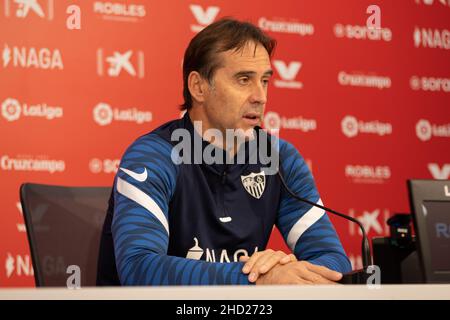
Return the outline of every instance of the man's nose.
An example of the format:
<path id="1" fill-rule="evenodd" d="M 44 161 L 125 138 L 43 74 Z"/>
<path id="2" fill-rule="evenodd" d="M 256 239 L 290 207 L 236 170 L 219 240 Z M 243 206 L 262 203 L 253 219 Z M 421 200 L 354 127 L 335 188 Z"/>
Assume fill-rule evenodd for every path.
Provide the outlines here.
<path id="1" fill-rule="evenodd" d="M 252 103 L 265 104 L 267 101 L 267 93 L 265 88 L 262 83 L 257 83 L 259 84 L 255 84 L 253 87 L 252 93 L 250 97 L 250 102 Z"/>

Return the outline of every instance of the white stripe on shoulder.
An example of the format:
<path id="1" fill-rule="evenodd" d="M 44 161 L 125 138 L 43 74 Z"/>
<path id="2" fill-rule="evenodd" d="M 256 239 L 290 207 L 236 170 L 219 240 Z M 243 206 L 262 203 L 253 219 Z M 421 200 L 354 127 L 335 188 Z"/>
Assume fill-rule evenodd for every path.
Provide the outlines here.
<path id="1" fill-rule="evenodd" d="M 133 185 L 122 179 L 118 177 L 117 182 L 117 191 L 124 196 L 134 201 L 146 209 L 157 218 L 164 227 L 169 236 L 169 228 L 167 219 L 162 211 L 156 202 L 148 195 Z"/>
<path id="2" fill-rule="evenodd" d="M 298 240 L 306 230 L 310 227 L 322 217 L 325 212 L 324 210 L 317 207 L 313 206 L 310 210 L 305 213 L 293 226 L 290 231 L 287 238 L 287 243 L 290 249 L 294 252 L 295 246 Z M 323 204 L 320 198 L 316 204 L 323 205 Z"/>

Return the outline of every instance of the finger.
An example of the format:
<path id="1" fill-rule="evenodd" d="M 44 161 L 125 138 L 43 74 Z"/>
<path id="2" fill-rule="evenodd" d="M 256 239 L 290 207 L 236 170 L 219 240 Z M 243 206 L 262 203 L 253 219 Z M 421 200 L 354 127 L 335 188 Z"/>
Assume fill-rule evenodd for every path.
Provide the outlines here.
<path id="1" fill-rule="evenodd" d="M 282 258 L 279 262 L 281 264 L 286 264 L 290 262 L 294 262 L 298 260 L 297 259 L 294 254 L 290 254 Z"/>
<path id="2" fill-rule="evenodd" d="M 241 256 L 240 255 L 239 261 L 241 262 L 245 262 L 249 260 L 249 257 L 245 255 Z"/>
<path id="3" fill-rule="evenodd" d="M 271 249 L 271 251 L 265 251 L 260 254 L 254 262 L 249 272 L 249 281 L 251 282 L 255 282 L 258 278 L 260 274 L 260 269 L 264 264 L 267 261 L 274 255 L 274 253 Z"/>
<path id="4" fill-rule="evenodd" d="M 285 252 L 280 251 L 265 255 L 260 257 L 253 267 L 252 271 L 256 272 L 258 276 L 267 272 L 271 269 L 276 265 L 277 265 L 282 258 L 286 256 Z"/>
<path id="5" fill-rule="evenodd" d="M 321 276 L 321 275 L 311 271 L 306 268 L 304 269 L 303 269 L 301 275 L 300 273 L 300 277 L 304 280 L 309 281 L 313 284 L 333 284 L 335 283 L 331 281 Z"/>
<path id="6" fill-rule="evenodd" d="M 242 272 L 245 274 L 249 273 L 252 268 L 254 264 L 258 259 L 261 254 L 260 252 L 255 252 L 248 260 L 243 267 Z"/>
<path id="7" fill-rule="evenodd" d="M 316 265 L 310 263 L 306 263 L 306 265 L 307 269 L 316 273 L 322 276 L 322 277 L 332 281 L 338 281 L 342 278 L 342 274 L 340 273 L 325 267 Z"/>

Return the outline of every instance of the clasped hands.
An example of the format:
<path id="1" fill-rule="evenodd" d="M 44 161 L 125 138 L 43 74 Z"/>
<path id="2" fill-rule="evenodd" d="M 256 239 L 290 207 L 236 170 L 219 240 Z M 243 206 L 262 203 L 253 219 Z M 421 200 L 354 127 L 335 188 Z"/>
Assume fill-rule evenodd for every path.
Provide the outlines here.
<path id="1" fill-rule="evenodd" d="M 271 249 L 255 252 L 251 257 L 245 256 L 241 256 L 239 260 L 245 263 L 242 270 L 243 273 L 248 275 L 249 281 L 258 285 L 271 284 L 335 284 L 342 278 L 342 274 L 322 266 L 315 265 L 307 261 L 298 261 L 294 254 L 287 254 L 282 251 L 275 251 Z"/>

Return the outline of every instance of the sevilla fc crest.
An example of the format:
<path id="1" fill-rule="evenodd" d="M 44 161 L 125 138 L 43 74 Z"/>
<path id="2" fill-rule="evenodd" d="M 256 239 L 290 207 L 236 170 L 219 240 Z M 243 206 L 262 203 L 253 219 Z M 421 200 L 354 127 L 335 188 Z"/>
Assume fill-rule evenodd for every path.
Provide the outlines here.
<path id="1" fill-rule="evenodd" d="M 247 192 L 251 195 L 257 199 L 260 199 L 264 191 L 266 182 L 265 174 L 262 170 L 260 173 L 252 173 L 246 176 L 241 176 L 241 179 L 244 187 Z"/>

